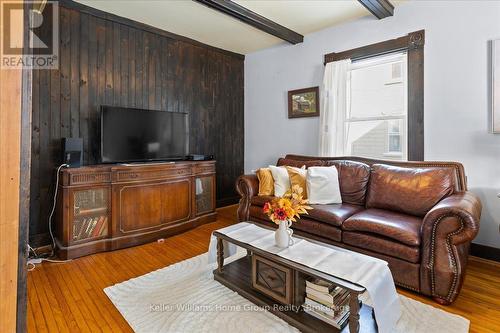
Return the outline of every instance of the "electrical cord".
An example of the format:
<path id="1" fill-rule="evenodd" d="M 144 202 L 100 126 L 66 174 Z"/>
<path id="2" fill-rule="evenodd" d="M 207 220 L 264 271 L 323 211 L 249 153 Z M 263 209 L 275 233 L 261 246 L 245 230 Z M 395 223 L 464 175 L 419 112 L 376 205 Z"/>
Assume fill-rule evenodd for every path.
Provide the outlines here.
<path id="1" fill-rule="evenodd" d="M 31 271 L 35 269 L 36 265 L 42 263 L 43 261 L 55 263 L 62 263 L 67 262 L 72 260 L 59 260 L 51 259 L 55 254 L 56 244 L 52 229 L 52 221 L 53 215 L 55 211 L 57 201 L 57 197 L 59 181 L 60 170 L 64 167 L 69 167 L 69 164 L 61 164 L 57 169 L 55 189 L 54 191 L 53 202 L 52 208 L 48 218 L 48 223 L 49 233 L 51 238 L 52 244 L 51 255 L 47 258 L 40 258 L 35 249 L 28 244 L 28 248 L 34 255 L 34 257 L 28 259 L 27 266 L 28 266 L 27 270 Z"/>
<path id="2" fill-rule="evenodd" d="M 28 248 L 29 251 L 33 252 L 33 253 L 36 259 L 38 256 L 38 255 L 36 251 L 33 247 L 30 246 L 30 244 L 27 244 Z M 29 252 L 28 255 L 29 257 Z"/>
<path id="3" fill-rule="evenodd" d="M 55 238 L 52 231 L 52 219 L 56 206 L 57 196 L 58 190 L 59 178 L 60 170 L 64 167 L 69 167 L 69 165 L 67 164 L 62 164 L 58 167 L 56 177 L 56 179 L 55 189 L 54 193 L 52 210 L 51 211 L 48 220 L 49 233 L 52 241 L 52 249 L 50 257 L 54 256 L 56 247 Z"/>

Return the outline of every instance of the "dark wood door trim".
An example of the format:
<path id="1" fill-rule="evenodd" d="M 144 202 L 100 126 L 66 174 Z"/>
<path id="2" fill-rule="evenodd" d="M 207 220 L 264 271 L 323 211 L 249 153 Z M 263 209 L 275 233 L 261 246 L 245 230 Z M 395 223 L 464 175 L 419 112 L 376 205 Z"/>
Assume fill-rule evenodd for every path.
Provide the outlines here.
<path id="1" fill-rule="evenodd" d="M 193 0 L 210 8 L 223 13 L 247 24 L 255 28 L 260 30 L 293 44 L 302 43 L 304 36 L 283 26 L 252 11 L 230 0 Z"/>
<path id="2" fill-rule="evenodd" d="M 357 0 L 378 19 L 382 19 L 388 17 L 393 16 L 394 12 L 394 7 L 390 1 L 388 0 Z"/>
<path id="3" fill-rule="evenodd" d="M 381 55 L 402 51 L 407 51 L 408 66 L 408 160 L 413 161 L 424 161 L 424 56 L 425 30 L 419 30 L 398 38 L 377 43 L 345 51 L 328 53 L 324 57 L 324 64 L 335 61 L 346 59 L 350 59 L 355 61 Z"/>
<path id="4" fill-rule="evenodd" d="M 21 106 L 20 169 L 19 214 L 18 245 L 18 270 L 17 293 L 16 326 L 16 332 L 27 332 L 27 268 L 28 250 L 30 207 L 30 190 L 31 168 L 31 140 L 32 86 L 32 69 L 27 68 L 22 71 L 22 91 Z M 24 6 L 23 22 L 24 28 L 23 34 L 24 54 L 31 54 L 29 46 L 29 11 L 33 3 L 25 1 Z"/>

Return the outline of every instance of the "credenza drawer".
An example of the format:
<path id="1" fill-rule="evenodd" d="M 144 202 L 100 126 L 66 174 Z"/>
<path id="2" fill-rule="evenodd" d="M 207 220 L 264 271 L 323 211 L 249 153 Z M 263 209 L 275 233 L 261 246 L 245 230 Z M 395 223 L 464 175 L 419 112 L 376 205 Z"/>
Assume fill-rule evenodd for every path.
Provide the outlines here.
<path id="1" fill-rule="evenodd" d="M 196 174 L 200 174 L 215 173 L 216 169 L 214 164 L 200 164 L 202 165 L 197 165 L 193 167 L 193 172 L 196 176 Z"/>
<path id="2" fill-rule="evenodd" d="M 272 261 L 254 254 L 252 257 L 252 287 L 279 302 L 286 304 L 293 304 L 293 272 L 291 268 L 288 268 Z"/>
<path id="3" fill-rule="evenodd" d="M 150 170 L 138 171 L 132 170 L 128 171 L 120 171 L 116 172 L 116 181 L 120 182 L 129 181 L 147 180 L 154 179 L 161 179 L 178 177 L 191 175 L 191 168 L 187 167 L 182 168 L 175 168 L 163 170 Z"/>

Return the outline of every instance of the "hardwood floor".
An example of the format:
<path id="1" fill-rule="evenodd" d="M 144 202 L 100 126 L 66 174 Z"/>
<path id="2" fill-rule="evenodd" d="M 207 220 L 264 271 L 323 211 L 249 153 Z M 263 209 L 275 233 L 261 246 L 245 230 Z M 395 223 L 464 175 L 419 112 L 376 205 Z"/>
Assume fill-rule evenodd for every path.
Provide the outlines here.
<path id="1" fill-rule="evenodd" d="M 219 216 L 217 221 L 167 239 L 162 243 L 151 243 L 127 249 L 92 255 L 61 264 L 43 263 L 28 274 L 28 332 L 132 332 L 130 327 L 103 292 L 103 288 L 129 279 L 206 252 L 208 248 L 209 236 L 213 230 L 229 225 L 236 220 L 236 205 L 218 210 Z M 452 306 L 440 306 L 429 299 L 404 290 L 398 289 L 402 294 L 465 317 L 471 321 L 471 332 L 500 332 L 500 264 L 471 257 L 464 286 L 458 300 Z"/>

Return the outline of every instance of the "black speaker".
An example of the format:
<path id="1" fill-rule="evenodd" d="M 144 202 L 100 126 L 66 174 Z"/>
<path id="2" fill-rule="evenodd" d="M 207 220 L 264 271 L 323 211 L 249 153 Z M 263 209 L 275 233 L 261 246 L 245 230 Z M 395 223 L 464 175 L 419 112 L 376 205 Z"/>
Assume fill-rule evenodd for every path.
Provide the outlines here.
<path id="1" fill-rule="evenodd" d="M 75 168 L 79 167 L 83 165 L 83 138 L 62 138 L 62 150 L 63 154 L 62 163 L 67 164 L 71 168 Z"/>

